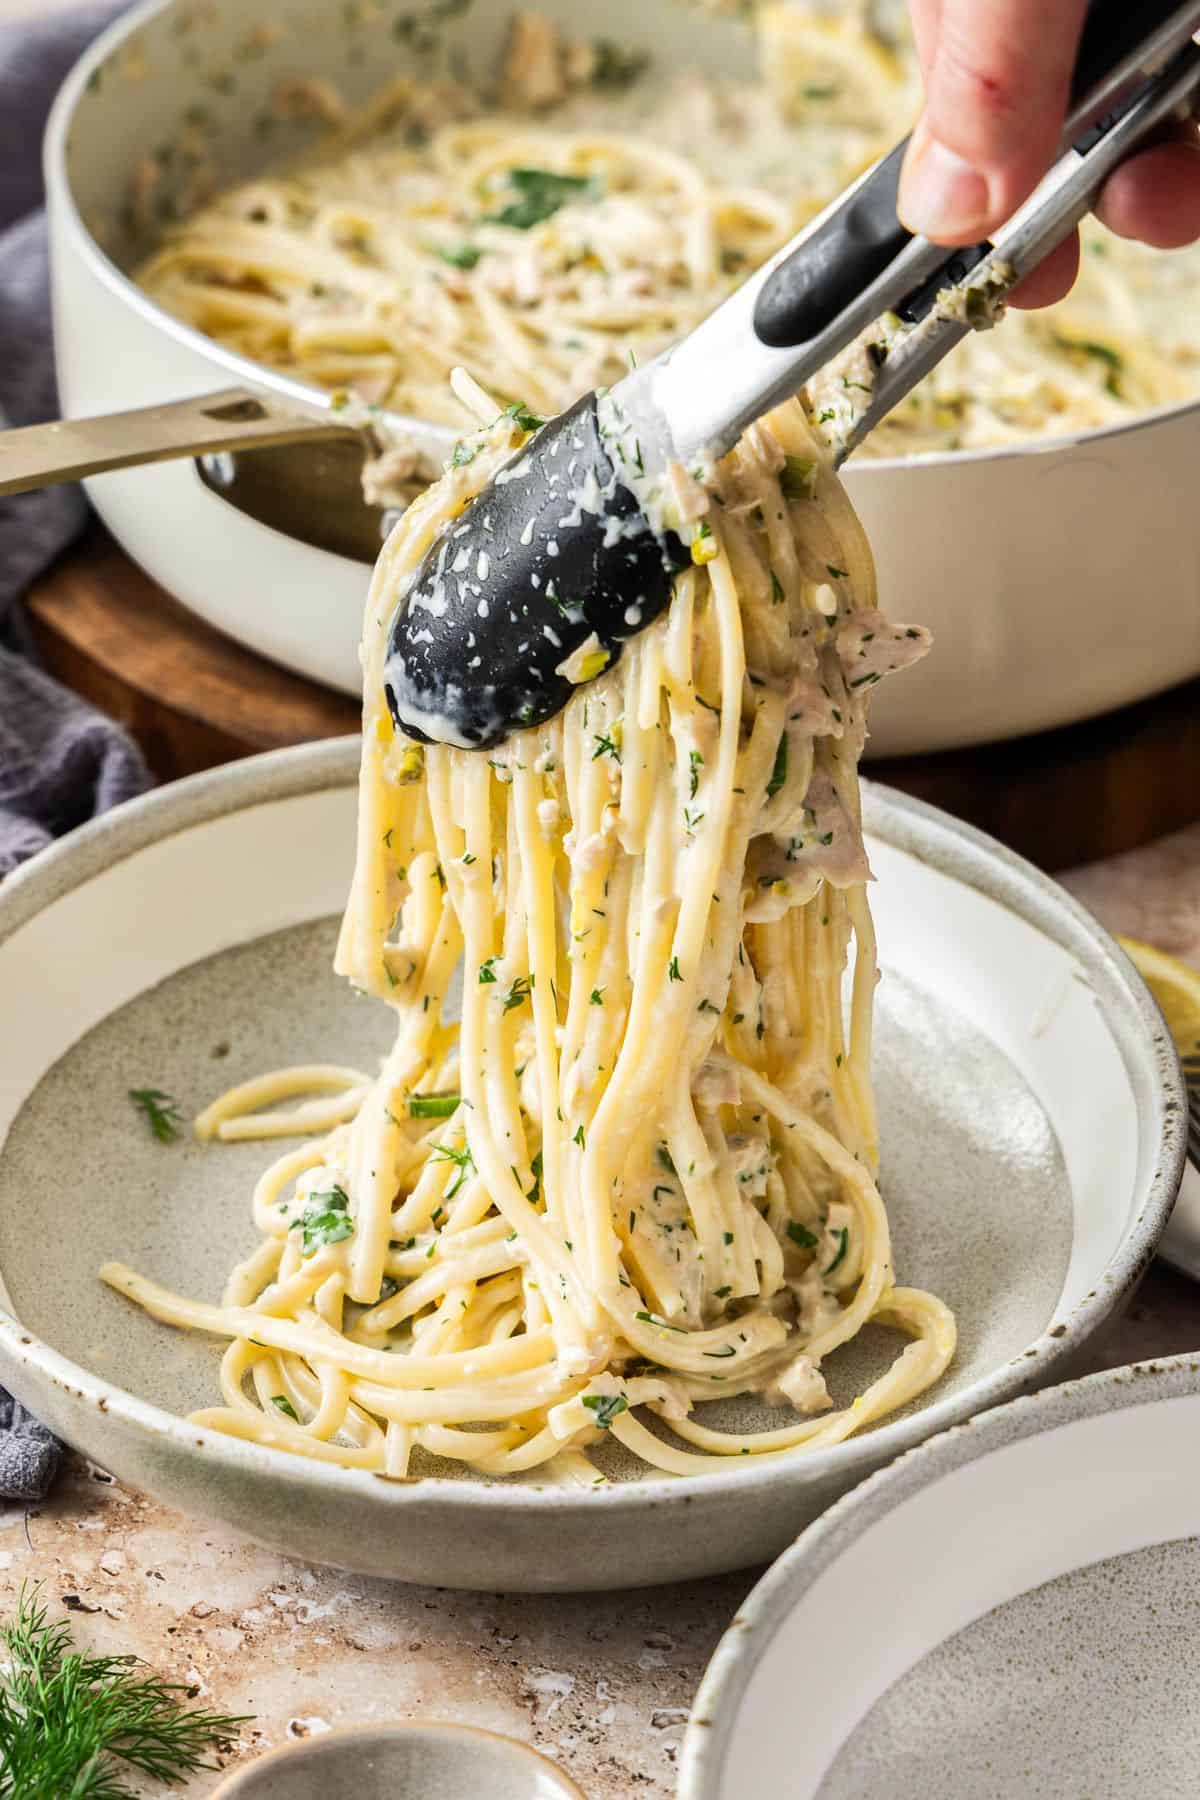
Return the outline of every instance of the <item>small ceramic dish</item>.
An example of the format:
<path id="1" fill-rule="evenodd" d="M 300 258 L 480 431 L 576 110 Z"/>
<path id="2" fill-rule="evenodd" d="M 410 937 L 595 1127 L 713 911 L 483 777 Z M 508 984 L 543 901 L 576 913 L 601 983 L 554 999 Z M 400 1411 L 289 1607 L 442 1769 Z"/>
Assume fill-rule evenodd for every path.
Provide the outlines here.
<path id="1" fill-rule="evenodd" d="M 552 1763 L 527 1746 L 489 1731 L 452 1724 L 412 1722 L 344 1728 L 278 1749 L 236 1770 L 215 1791 L 211 1800 L 338 1800 L 353 1793 L 354 1800 L 506 1800 L 585 1800 L 580 1789 Z"/>
<path id="2" fill-rule="evenodd" d="M 738 1458 L 711 1474 L 668 1478 L 613 1459 L 603 1488 L 567 1488 L 547 1475 L 488 1481 L 434 1462 L 404 1485 L 198 1428 L 186 1416 L 215 1397 L 220 1347 L 206 1335 L 171 1331 L 98 1282 L 98 1265 L 115 1257 L 182 1292 L 215 1298 L 233 1262 L 254 1247 L 251 1190 L 277 1145 L 158 1143 L 129 1103 L 129 1090 L 160 1086 L 192 1114 L 230 1084 L 293 1061 L 330 1060 L 368 1068 L 387 1048 L 392 1018 L 336 980 L 329 966 L 353 856 L 358 744 L 346 741 L 238 763 L 152 795 L 81 831 L 3 884 L 0 900 L 0 1230 L 0 1381 L 60 1434 L 121 1478 L 197 1516 L 217 1518 L 289 1554 L 401 1579 L 492 1591 L 627 1588 L 769 1561 L 812 1518 L 875 1469 L 936 1431 L 1051 1380 L 1135 1285 L 1160 1236 L 1183 1167 L 1183 1093 L 1176 1055 L 1147 990 L 1112 940 L 1061 889 L 1000 846 L 920 803 L 868 786 L 865 809 L 881 967 L 874 1059 L 895 1265 L 902 1278 L 940 1294 L 958 1315 L 959 1349 L 947 1376 L 915 1406 L 832 1448 L 770 1463 Z M 867 1332 L 828 1363 L 837 1391 L 859 1392 L 894 1352 L 894 1340 Z"/>
<path id="3" fill-rule="evenodd" d="M 1140 1800 L 1197 1793 L 1194 1665 L 1200 1618 L 1200 1359 L 1190 1355 L 1106 1372 L 1008 1404 L 932 1440 L 856 1490 L 807 1531 L 755 1589 L 717 1648 L 693 1709 L 682 1760 L 679 1800 L 734 1800 L 771 1795 L 781 1800 L 1010 1800 Z"/>

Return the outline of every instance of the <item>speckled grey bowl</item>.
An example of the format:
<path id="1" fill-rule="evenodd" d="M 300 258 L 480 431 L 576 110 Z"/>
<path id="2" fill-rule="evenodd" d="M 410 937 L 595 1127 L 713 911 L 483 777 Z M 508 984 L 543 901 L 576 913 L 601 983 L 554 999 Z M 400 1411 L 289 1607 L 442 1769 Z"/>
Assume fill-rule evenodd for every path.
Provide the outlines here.
<path id="1" fill-rule="evenodd" d="M 513 1740 L 487 1731 L 450 1724 L 412 1722 L 342 1729 L 279 1749 L 240 1768 L 218 1787 L 211 1800 L 337 1800 L 352 1793 L 354 1800 L 585 1800 L 580 1789 L 542 1755 Z"/>
<path id="2" fill-rule="evenodd" d="M 1197 1794 L 1195 1649 L 1200 1626 L 1200 1357 L 1188 1355 L 1094 1375 L 1003 1406 L 910 1452 L 838 1503 L 786 1553 L 753 1592 L 717 1648 L 692 1712 L 682 1758 L 679 1800 L 739 1800 L 768 1793 L 792 1800 L 1028 1800 L 1033 1795 L 1065 1800 L 1180 1800 Z"/>
<path id="3" fill-rule="evenodd" d="M 305 1461 L 195 1427 L 184 1416 L 216 1395 L 217 1343 L 160 1326 L 97 1281 L 96 1267 L 114 1257 L 199 1298 L 217 1297 L 229 1266 L 255 1244 L 248 1197 L 271 1146 L 159 1145 L 128 1102 L 129 1088 L 162 1086 L 191 1113 L 232 1082 L 286 1061 L 370 1062 L 385 1049 L 389 1021 L 331 977 L 328 960 L 352 862 L 357 744 L 346 741 L 250 760 L 166 789 L 74 835 L 0 888 L 0 1380 L 69 1440 L 124 1479 L 193 1514 L 217 1517 L 290 1554 L 412 1580 L 482 1589 L 616 1588 L 686 1578 L 767 1560 L 855 1482 L 933 1432 L 1050 1379 L 1131 1289 L 1152 1253 L 1177 1187 L 1184 1151 L 1178 1062 L 1143 985 L 1109 937 L 1055 885 L 991 841 L 920 804 L 870 788 L 866 807 L 882 968 L 875 1059 L 884 1148 L 883 1180 L 899 1277 L 940 1292 L 959 1316 L 960 1352 L 945 1379 L 915 1407 L 832 1449 L 771 1464 L 738 1459 L 709 1476 L 671 1479 L 615 1464 L 603 1490 L 565 1488 L 540 1477 L 486 1482 L 434 1464 L 412 1485 Z M 852 1393 L 894 1354 L 895 1338 L 873 1329 L 829 1364 L 835 1395 Z"/>

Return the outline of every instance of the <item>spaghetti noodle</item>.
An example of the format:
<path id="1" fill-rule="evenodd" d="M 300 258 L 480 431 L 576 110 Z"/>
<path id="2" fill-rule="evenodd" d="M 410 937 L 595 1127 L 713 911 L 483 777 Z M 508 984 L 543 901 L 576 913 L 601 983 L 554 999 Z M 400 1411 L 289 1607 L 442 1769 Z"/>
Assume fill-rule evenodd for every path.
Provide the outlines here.
<path id="1" fill-rule="evenodd" d="M 386 632 L 394 600 L 426 551 L 525 438 L 520 423 L 460 374 L 458 398 L 493 420 L 393 529 L 372 582 L 365 628 L 365 708 L 355 876 L 337 953 L 338 971 L 396 1012 L 397 1040 L 379 1076 L 320 1066 L 268 1076 L 222 1097 L 197 1122 L 203 1138 L 322 1133 L 276 1160 L 258 1183 L 252 1209 L 261 1240 L 213 1306 L 171 1294 L 118 1264 L 102 1277 L 162 1321 L 227 1337 L 220 1405 L 193 1415 L 197 1423 L 307 1456 L 403 1477 L 417 1451 L 505 1476 L 545 1466 L 589 1483 L 604 1479 L 589 1453 L 610 1436 L 652 1468 L 680 1474 L 718 1469 L 725 1458 L 794 1456 L 835 1444 L 913 1399 L 941 1375 L 954 1351 L 954 1318 L 937 1298 L 894 1284 L 887 1217 L 876 1186 L 877 1144 L 870 1067 L 875 960 L 857 775 L 871 688 L 927 648 L 923 630 L 890 625 L 878 609 L 870 551 L 842 488 L 796 402 L 752 428 L 686 510 L 693 555 L 668 611 L 547 725 L 517 735 L 489 757 L 397 737 L 383 693 Z M 822 1365 L 874 1320 L 911 1340 L 849 1405 L 832 1404 Z M 791 1414 L 772 1429 L 746 1431 L 696 1417 L 701 1402 L 764 1395 Z"/>

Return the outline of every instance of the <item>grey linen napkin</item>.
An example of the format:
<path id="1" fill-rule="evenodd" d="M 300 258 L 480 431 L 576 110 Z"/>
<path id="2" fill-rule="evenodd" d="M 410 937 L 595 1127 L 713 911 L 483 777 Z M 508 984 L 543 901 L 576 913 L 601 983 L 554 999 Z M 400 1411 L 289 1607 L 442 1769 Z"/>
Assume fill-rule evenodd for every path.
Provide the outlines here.
<path id="1" fill-rule="evenodd" d="M 138 749 L 116 725 L 56 683 L 34 663 L 20 601 L 29 584 L 78 533 L 87 514 L 82 489 L 63 487 L 0 500 L 0 879 L 55 837 L 144 789 L 150 780 Z M 0 25 L 0 426 L 34 424 L 58 415 L 52 353 L 40 147 L 46 115 L 61 79 L 88 41 L 121 10 L 125 0 L 92 0 L 89 4 Z M 61 1448 L 51 1433 L 0 1388 L 0 1498 L 29 1502 L 44 1495 L 56 1471 Z"/>

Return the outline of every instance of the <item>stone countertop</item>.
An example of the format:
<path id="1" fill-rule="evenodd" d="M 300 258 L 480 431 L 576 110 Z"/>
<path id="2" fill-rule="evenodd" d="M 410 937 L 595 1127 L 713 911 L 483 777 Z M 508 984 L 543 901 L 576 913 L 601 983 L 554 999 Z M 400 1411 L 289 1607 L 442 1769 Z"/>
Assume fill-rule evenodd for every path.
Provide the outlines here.
<path id="1" fill-rule="evenodd" d="M 220 1527 L 191 1522 L 74 1461 L 46 1506 L 0 1512 L 0 1606 L 9 1612 L 23 1579 L 41 1579 L 55 1611 L 65 1605 L 79 1641 L 101 1650 L 138 1652 L 162 1675 L 194 1686 L 198 1700 L 214 1710 L 255 1714 L 224 1762 L 330 1726 L 382 1718 L 441 1717 L 480 1725 L 529 1741 L 563 1764 L 592 1800 L 669 1800 L 686 1712 L 711 1651 L 754 1578 L 753 1572 L 691 1585 L 613 1595 L 500 1597 L 403 1586 L 291 1562 Z M 1200 962 L 1200 826 L 1143 850 L 1071 873 L 1065 884 L 1108 925 Z M 1200 1297 L 1191 1283 L 1156 1264 L 1126 1317 L 1108 1326 L 1089 1347 L 1085 1367 L 1098 1368 L 1200 1347 Z M 207 1773 L 176 1792 L 209 1796 L 219 1777 Z"/>
<path id="2" fill-rule="evenodd" d="M 247 1755 L 340 1724 L 418 1717 L 469 1722 L 533 1744 L 567 1768 L 591 1800 L 665 1800 L 673 1793 L 676 1758 L 690 1702 L 712 1649 L 754 1578 L 752 1573 L 680 1587 L 588 1596 L 495 1596 L 407 1586 L 290 1561 L 222 1527 L 190 1521 L 74 1459 L 46 1506 L 0 1510 L 0 1608 L 9 1613 L 24 1579 L 42 1580 L 53 1613 L 65 1606 L 77 1641 L 103 1653 L 137 1652 L 165 1677 L 187 1684 L 207 1709 L 256 1717 L 240 1734 L 234 1754 Z M 209 1796 L 219 1777 L 208 1773 L 171 1792 Z"/>

